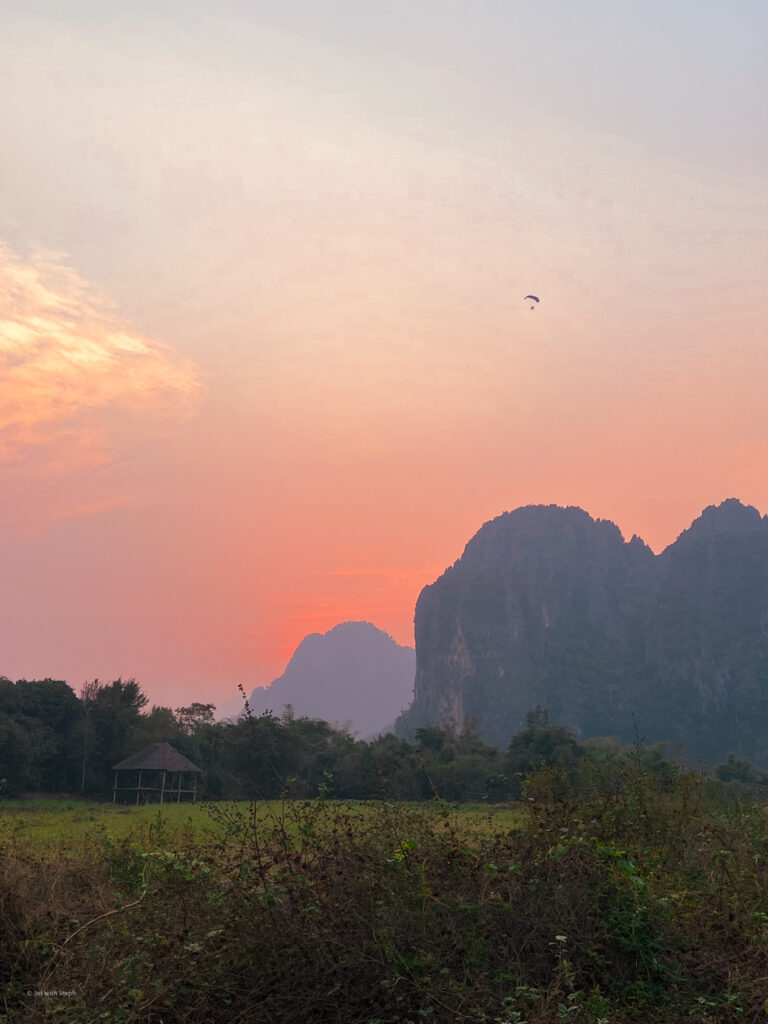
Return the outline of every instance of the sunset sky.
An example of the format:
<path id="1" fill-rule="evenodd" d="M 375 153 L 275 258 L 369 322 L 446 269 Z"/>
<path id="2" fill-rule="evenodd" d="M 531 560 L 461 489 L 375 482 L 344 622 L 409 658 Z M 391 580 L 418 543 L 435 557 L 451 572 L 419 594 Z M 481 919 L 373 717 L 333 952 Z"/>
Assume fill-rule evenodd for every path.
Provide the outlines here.
<path id="1" fill-rule="evenodd" d="M 220 702 L 277 676 L 304 635 L 353 618 L 371 621 L 402 643 L 413 644 L 413 609 L 419 590 L 452 563 L 485 520 L 526 503 L 576 504 L 662 550 L 708 505 L 734 495 L 768 513 L 768 6 L 764 0 L 580 0 L 216 0 L 131 0 L 8 0 L 0 14 L 0 575 L 0 676 L 65 679 L 78 691 L 86 679 L 136 678 L 154 703 Z M 531 291 L 542 299 L 533 312 L 522 298 Z"/>

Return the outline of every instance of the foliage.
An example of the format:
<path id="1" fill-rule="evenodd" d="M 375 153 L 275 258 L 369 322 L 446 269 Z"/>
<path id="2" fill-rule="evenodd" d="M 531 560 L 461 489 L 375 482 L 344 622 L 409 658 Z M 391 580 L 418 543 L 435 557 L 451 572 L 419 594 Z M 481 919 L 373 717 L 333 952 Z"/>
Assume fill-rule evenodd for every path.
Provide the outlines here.
<path id="1" fill-rule="evenodd" d="M 197 703 L 175 709 L 158 706 L 146 709 L 147 700 L 136 680 L 86 683 L 79 697 L 63 682 L 52 680 L 11 682 L 0 678 L 0 792 L 11 797 L 29 793 L 67 793 L 94 798 L 112 797 L 112 765 L 150 743 L 168 741 L 203 769 L 203 793 L 212 798 L 273 800 L 284 793 L 299 799 L 313 798 L 326 789 L 337 799 L 438 800 L 493 803 L 522 799 L 527 777 L 545 767 L 557 768 L 564 784 L 572 787 L 591 773 L 607 786 L 630 765 L 654 778 L 667 792 L 672 788 L 677 770 L 664 744 L 622 746 L 615 739 L 597 738 L 580 745 L 568 728 L 550 724 L 546 709 L 538 707 L 528 714 L 526 729 L 512 737 L 505 752 L 484 742 L 472 717 L 466 718 L 460 731 L 436 726 L 417 728 L 414 744 L 390 734 L 368 741 L 357 740 L 347 729 L 297 715 L 288 706 L 281 716 L 246 714 L 235 723 L 214 721 L 213 705 Z M 715 774 L 734 796 L 761 793 L 768 776 L 746 759 L 731 756 Z"/>
<path id="2" fill-rule="evenodd" d="M 749 785 L 760 786 L 768 786 L 768 773 L 761 771 L 748 758 L 737 758 L 730 754 L 726 763 L 719 765 L 715 770 L 716 777 L 725 782 L 738 781 Z"/>
<path id="3" fill-rule="evenodd" d="M 59 784 L 69 788 L 75 783 L 77 754 L 71 738 L 72 730 L 80 715 L 79 701 L 69 686 L 63 681 L 48 679 L 32 682 L 20 680 L 15 684 L 3 678 L 0 683 L 0 776 L 7 779 L 9 792 L 52 789 Z"/>
<path id="4" fill-rule="evenodd" d="M 526 776 L 546 765 L 558 765 L 572 783 L 575 779 L 580 761 L 584 752 L 569 729 L 558 726 L 549 726 L 547 714 L 537 707 L 536 711 L 528 714 L 528 728 L 511 739 L 504 763 L 506 775 L 511 781 L 512 794 L 515 799 L 520 797 Z"/>
<path id="5" fill-rule="evenodd" d="M 526 780 L 524 811 L 512 830 L 495 817 L 471 815 L 439 800 L 416 805 L 384 800 L 361 804 L 330 801 L 326 792 L 313 802 L 284 800 L 272 805 L 218 803 L 205 808 L 206 832 L 185 825 L 170 832 L 165 816 L 121 837 L 97 820 L 84 844 L 39 851 L 21 845 L 9 816 L 0 832 L 0 928 L 0 1013 L 11 1024 L 42 1020 L 214 1024 L 221 1022 L 405 1022 L 633 1024 L 644 1022 L 724 1024 L 763 1019 L 768 941 L 768 824 L 762 805 L 729 799 L 701 774 L 677 772 L 670 788 L 629 757 L 607 773 L 584 757 L 572 786 L 562 766 L 546 765 Z"/>

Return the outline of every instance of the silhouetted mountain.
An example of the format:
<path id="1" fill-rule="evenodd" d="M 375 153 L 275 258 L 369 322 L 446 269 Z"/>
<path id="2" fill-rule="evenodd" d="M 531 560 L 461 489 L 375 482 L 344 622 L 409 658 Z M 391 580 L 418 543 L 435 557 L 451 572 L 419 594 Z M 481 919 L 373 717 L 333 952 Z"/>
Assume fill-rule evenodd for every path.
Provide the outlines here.
<path id="1" fill-rule="evenodd" d="M 236 696 L 231 697 L 215 706 L 215 717 L 217 721 L 236 719 L 239 717 L 244 707 L 244 701 L 242 695 L 238 693 Z"/>
<path id="2" fill-rule="evenodd" d="M 458 725 L 472 715 L 486 740 L 502 745 L 525 726 L 525 714 L 537 705 L 548 708 L 550 721 L 572 727 L 579 736 L 614 735 L 631 742 L 637 729 L 645 741 L 685 742 L 690 755 L 714 759 L 730 752 L 768 762 L 768 522 L 753 508 L 733 499 L 709 508 L 658 557 L 637 537 L 626 543 L 617 527 L 574 507 L 530 506 L 506 513 L 484 525 L 466 547 L 462 557 L 418 597 L 415 620 L 417 665 L 414 704 L 398 722 L 398 731 L 407 737 L 420 725 L 452 720 Z"/>
<path id="3" fill-rule="evenodd" d="M 283 673 L 266 688 L 255 688 L 249 699 L 251 710 L 257 715 L 269 710 L 280 716 L 286 703 L 292 705 L 295 715 L 323 719 L 332 723 L 350 722 L 352 730 L 362 737 L 375 734 L 389 726 L 412 699 L 415 668 L 415 652 L 413 648 L 399 645 L 386 633 L 367 622 L 346 622 L 335 627 L 325 634 L 310 634 L 301 641 Z"/>

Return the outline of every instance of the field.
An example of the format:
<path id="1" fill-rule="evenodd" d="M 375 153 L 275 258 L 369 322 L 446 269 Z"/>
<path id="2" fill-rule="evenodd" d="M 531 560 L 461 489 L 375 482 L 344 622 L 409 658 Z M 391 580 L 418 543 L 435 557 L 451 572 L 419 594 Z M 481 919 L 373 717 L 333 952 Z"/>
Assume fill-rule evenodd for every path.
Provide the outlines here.
<path id="1" fill-rule="evenodd" d="M 129 808 L 48 799 L 0 804 L 0 1020 L 25 1021 L 268 1024 L 402 1024 L 425 1021 L 488 1024 L 602 1024 L 765 1021 L 768 1009 L 768 832 L 763 806 L 722 798 L 697 774 L 681 775 L 667 792 L 641 773 L 574 791 L 552 769 L 531 781 L 528 800 L 520 808 L 308 801 Z"/>
<path id="2" fill-rule="evenodd" d="M 193 838 L 201 843 L 217 840 L 226 829 L 225 821 L 235 815 L 252 817 L 265 823 L 283 818 L 286 828 L 291 829 L 292 815 L 286 816 L 286 803 L 279 801 L 208 803 L 125 806 L 68 799 L 43 798 L 0 802 L 0 842 L 17 846 L 31 846 L 58 853 L 80 847 L 95 834 L 105 834 L 115 839 L 127 839 L 140 842 L 150 849 L 158 846 L 179 845 Z M 507 806 L 462 805 L 453 812 L 473 831 L 514 826 L 520 819 L 520 812 Z M 352 802 L 334 806 L 337 810 L 343 807 L 364 818 L 373 812 L 375 805 Z M 293 801 L 290 807 L 313 806 L 310 801 Z"/>

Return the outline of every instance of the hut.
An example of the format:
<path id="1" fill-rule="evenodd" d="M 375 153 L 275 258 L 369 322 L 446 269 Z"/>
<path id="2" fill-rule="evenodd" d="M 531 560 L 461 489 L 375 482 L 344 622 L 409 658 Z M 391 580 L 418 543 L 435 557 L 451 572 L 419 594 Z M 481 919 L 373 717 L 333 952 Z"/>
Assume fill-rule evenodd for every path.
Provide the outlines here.
<path id="1" fill-rule="evenodd" d="M 148 802 L 181 802 L 182 798 L 191 796 L 194 803 L 197 793 L 197 778 L 202 770 L 167 742 L 149 744 L 150 745 L 113 766 L 114 776 L 113 803 L 117 802 L 119 793 L 121 802 L 126 802 L 127 794 L 131 794 L 130 801 L 138 804 Z"/>

